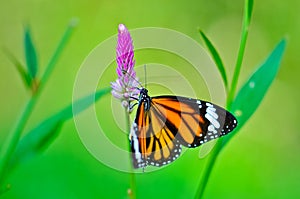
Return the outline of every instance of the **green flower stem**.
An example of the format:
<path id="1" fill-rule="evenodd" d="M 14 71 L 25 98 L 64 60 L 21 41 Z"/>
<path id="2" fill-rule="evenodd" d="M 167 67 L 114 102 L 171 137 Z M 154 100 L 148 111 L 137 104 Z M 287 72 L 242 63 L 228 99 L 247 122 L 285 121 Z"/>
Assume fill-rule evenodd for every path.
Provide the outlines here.
<path id="1" fill-rule="evenodd" d="M 40 84 L 34 95 L 30 99 L 26 105 L 20 117 L 15 125 L 14 129 L 10 132 L 7 138 L 1 148 L 0 155 L 0 183 L 1 185 L 7 172 L 7 166 L 10 159 L 17 145 L 23 130 L 32 112 L 33 108 L 34 108 L 42 90 L 48 79 L 59 57 L 69 38 L 75 26 L 74 20 L 73 19 L 64 34 L 48 64 L 45 72 L 41 79 Z"/>
<path id="2" fill-rule="evenodd" d="M 136 189 L 135 176 L 132 163 L 131 160 L 129 164 L 130 172 L 130 188 L 128 190 L 128 194 L 131 199 L 136 199 Z M 126 129 L 127 127 L 126 131 L 130 133 L 130 116 L 128 111 L 126 107 L 125 109 Z M 132 158 L 131 155 L 131 146 L 129 140 L 128 142 L 129 156 L 129 160 L 133 159 Z"/>

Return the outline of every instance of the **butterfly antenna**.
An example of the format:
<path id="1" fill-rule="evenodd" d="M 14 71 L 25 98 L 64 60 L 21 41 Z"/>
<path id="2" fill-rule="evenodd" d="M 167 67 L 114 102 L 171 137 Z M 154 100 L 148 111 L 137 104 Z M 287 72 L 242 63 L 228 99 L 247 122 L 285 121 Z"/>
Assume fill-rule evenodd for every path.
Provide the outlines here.
<path id="1" fill-rule="evenodd" d="M 145 88 L 147 88 L 147 76 L 146 63 L 144 66 L 144 72 L 145 84 Z"/>
<path id="2" fill-rule="evenodd" d="M 143 87 L 141 83 L 137 80 L 138 79 L 134 77 L 125 70 L 122 70 L 123 75 L 124 74 L 128 74 L 130 77 L 131 78 L 138 83 L 141 88 Z M 139 88 L 137 87 L 137 89 L 141 89 Z"/>

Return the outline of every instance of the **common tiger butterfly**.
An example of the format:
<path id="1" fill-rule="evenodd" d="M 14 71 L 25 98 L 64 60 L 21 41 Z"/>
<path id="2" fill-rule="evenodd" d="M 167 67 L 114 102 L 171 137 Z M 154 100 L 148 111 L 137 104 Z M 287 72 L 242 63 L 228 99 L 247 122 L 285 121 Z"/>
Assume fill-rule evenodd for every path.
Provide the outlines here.
<path id="1" fill-rule="evenodd" d="M 217 105 L 201 100 L 183 97 L 169 95 L 150 97 L 147 89 L 143 88 L 140 91 L 136 116 L 132 126 L 129 138 L 130 140 L 133 164 L 134 168 L 142 168 L 151 165 L 159 167 L 170 163 L 178 158 L 181 152 L 181 146 L 192 148 L 197 147 L 209 141 L 225 135 L 232 131 L 237 125 L 237 119 L 229 112 Z"/>

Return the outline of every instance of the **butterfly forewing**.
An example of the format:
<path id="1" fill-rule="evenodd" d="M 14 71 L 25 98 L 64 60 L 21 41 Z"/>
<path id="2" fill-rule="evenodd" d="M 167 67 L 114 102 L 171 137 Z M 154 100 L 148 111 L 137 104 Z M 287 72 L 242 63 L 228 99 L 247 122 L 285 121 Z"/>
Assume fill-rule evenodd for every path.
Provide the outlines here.
<path id="1" fill-rule="evenodd" d="M 190 148 L 199 146 L 204 143 L 222 136 L 227 134 L 233 130 L 237 126 L 237 121 L 233 115 L 229 112 L 217 105 L 205 101 L 194 99 L 182 97 L 172 96 L 158 96 L 152 98 L 152 102 L 154 105 L 159 104 L 162 108 L 166 110 L 167 116 L 166 115 L 167 120 L 172 121 L 176 121 L 177 130 L 176 139 L 183 145 Z M 177 121 L 177 118 L 180 118 L 180 121 Z M 176 116 L 175 120 L 172 119 Z"/>
<path id="2" fill-rule="evenodd" d="M 152 99 L 153 104 L 161 109 L 165 110 L 165 116 L 170 124 L 167 126 L 174 126 L 173 131 L 176 135 L 176 139 L 180 141 L 181 144 L 185 146 L 190 146 L 190 144 L 194 142 L 195 138 L 200 136 L 203 134 L 203 130 L 207 129 L 204 121 L 200 116 L 199 109 L 197 105 L 193 103 L 189 104 L 182 100 L 182 99 L 175 96 L 159 96 Z"/>

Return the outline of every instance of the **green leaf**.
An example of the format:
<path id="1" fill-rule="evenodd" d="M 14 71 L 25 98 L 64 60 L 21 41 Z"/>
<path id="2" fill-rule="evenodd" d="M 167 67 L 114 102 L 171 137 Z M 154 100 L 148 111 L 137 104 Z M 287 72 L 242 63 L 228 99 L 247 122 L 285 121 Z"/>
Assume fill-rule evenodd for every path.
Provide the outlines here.
<path id="1" fill-rule="evenodd" d="M 27 72 L 26 72 L 24 68 L 25 68 L 21 63 L 10 51 L 5 48 L 3 50 L 5 54 L 6 54 L 8 58 L 16 68 L 20 75 L 23 81 L 27 88 L 28 86 L 28 89 L 31 85 L 31 79 Z"/>
<path id="2" fill-rule="evenodd" d="M 219 54 L 216 49 L 213 45 L 212 43 L 204 33 L 200 30 L 199 29 L 200 34 L 202 37 L 211 54 L 212 55 L 215 62 L 221 74 L 224 84 L 226 88 L 227 90 L 228 88 L 228 82 L 226 73 L 224 65 Z"/>
<path id="3" fill-rule="evenodd" d="M 29 76 L 30 74 L 31 79 L 33 79 L 36 77 L 38 66 L 37 61 L 37 57 L 35 47 L 32 40 L 30 32 L 29 27 L 25 27 L 24 43 L 25 51 L 25 55 L 28 72 Z"/>
<path id="4" fill-rule="evenodd" d="M 18 144 L 16 151 L 10 163 L 10 168 L 17 166 L 21 162 L 23 162 L 33 157 L 48 147 L 55 139 L 59 133 L 61 127 L 65 121 L 69 119 L 78 114 L 87 108 L 92 104 L 103 96 L 110 92 L 111 88 L 106 88 L 98 91 L 90 95 L 80 99 L 53 115 L 48 118 L 42 122 L 29 132 L 22 138 Z"/>
<path id="5" fill-rule="evenodd" d="M 232 133 L 225 137 L 224 138 L 224 143 L 227 143 L 238 131 L 246 122 L 252 115 L 258 107 L 274 79 L 280 67 L 280 63 L 282 59 L 286 44 L 286 40 L 284 38 L 276 47 L 268 57 L 264 63 L 255 71 L 242 87 L 238 93 L 231 106 L 231 112 L 237 117 L 238 123 L 237 129 Z"/>

